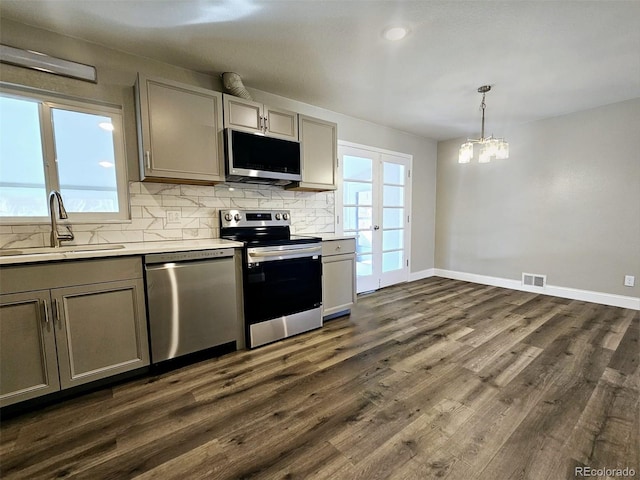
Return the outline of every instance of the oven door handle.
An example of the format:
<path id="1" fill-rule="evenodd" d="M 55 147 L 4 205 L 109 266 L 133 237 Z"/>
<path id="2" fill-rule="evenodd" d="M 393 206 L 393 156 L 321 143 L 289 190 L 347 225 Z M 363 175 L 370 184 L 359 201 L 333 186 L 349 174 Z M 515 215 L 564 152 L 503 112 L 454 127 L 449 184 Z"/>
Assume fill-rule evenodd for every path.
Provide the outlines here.
<path id="1" fill-rule="evenodd" d="M 266 251 L 251 252 L 251 249 L 248 250 L 249 262 L 253 263 L 261 261 L 270 261 L 309 257 L 320 255 L 322 250 L 321 246 L 316 247 L 294 249 L 288 250 Z"/>

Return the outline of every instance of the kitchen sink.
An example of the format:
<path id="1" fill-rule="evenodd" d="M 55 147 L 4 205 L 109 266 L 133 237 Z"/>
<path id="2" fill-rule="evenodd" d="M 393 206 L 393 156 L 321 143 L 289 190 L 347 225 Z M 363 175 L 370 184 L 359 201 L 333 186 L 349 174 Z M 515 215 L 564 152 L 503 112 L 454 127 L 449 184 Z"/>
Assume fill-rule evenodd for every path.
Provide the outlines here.
<path id="1" fill-rule="evenodd" d="M 32 255 L 42 254 L 59 253 L 94 251 L 115 250 L 124 248 L 124 245 L 120 244 L 105 244 L 103 245 L 73 245 L 58 247 L 36 247 L 17 249 L 0 249 L 0 256 Z"/>

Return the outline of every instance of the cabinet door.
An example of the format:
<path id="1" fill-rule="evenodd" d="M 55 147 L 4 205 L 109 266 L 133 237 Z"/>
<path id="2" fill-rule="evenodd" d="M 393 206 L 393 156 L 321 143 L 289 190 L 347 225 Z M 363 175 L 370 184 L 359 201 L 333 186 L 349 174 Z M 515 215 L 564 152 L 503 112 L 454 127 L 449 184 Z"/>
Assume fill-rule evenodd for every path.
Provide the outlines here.
<path id="1" fill-rule="evenodd" d="M 243 131 L 254 132 L 263 132 L 263 104 L 230 95 L 225 94 L 223 97 L 224 111 L 224 127 Z"/>
<path id="2" fill-rule="evenodd" d="M 223 143 L 222 132 L 222 93 L 169 81 L 139 76 L 136 89 L 138 106 L 139 140 L 141 144 L 141 175 L 143 180 L 151 179 L 161 180 L 165 179 L 184 180 L 184 183 L 213 183 L 224 181 Z"/>
<path id="3" fill-rule="evenodd" d="M 56 337 L 58 352 L 61 387 L 67 388 L 138 368 L 149 364 L 149 353 L 142 279 L 130 280 L 56 289 L 52 290 L 52 296 L 56 319 Z"/>
<path id="4" fill-rule="evenodd" d="M 328 316 L 340 312 L 349 310 L 355 303 L 355 254 L 345 254 L 343 255 L 336 255 L 327 257 L 323 257 L 323 316 Z"/>
<path id="5" fill-rule="evenodd" d="M 298 141 L 298 115 L 296 112 L 264 106 L 264 113 L 266 125 L 266 134 L 270 136 L 291 140 Z"/>
<path id="6" fill-rule="evenodd" d="M 335 179 L 337 152 L 337 124 L 303 115 L 299 115 L 299 131 L 301 146 L 302 168 L 302 182 L 291 185 L 291 189 L 319 191 L 336 189 Z"/>
<path id="7" fill-rule="evenodd" d="M 227 128 L 255 133 L 264 133 L 265 135 L 290 140 L 298 141 L 298 114 L 294 112 L 277 108 L 269 107 L 257 102 L 226 94 L 223 96 L 224 114 L 224 127 Z"/>
<path id="8" fill-rule="evenodd" d="M 50 307 L 50 298 L 49 289 L 35 292 L 0 295 L 0 406 L 5 406 L 59 390 L 60 388 L 56 350 Z"/>

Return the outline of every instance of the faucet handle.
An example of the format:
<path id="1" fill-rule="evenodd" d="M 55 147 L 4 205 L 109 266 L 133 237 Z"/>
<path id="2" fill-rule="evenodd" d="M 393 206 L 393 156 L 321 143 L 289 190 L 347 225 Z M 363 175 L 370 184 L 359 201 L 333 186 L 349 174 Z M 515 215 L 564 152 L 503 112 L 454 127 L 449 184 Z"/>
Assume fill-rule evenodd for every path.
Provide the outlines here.
<path id="1" fill-rule="evenodd" d="M 69 240 L 73 240 L 75 238 L 70 225 L 65 225 L 65 227 L 67 231 L 67 233 L 59 233 L 58 236 L 59 239 Z"/>

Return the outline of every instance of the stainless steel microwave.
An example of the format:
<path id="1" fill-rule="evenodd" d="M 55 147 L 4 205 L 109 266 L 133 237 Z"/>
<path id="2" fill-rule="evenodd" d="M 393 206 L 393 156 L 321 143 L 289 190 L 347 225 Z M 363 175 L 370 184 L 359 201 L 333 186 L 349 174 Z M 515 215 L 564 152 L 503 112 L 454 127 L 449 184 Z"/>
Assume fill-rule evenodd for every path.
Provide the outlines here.
<path id="1" fill-rule="evenodd" d="M 285 185 L 292 182 L 301 181 L 300 142 L 287 140 L 231 129 L 225 129 L 226 180 L 233 182 L 241 182 Z"/>

